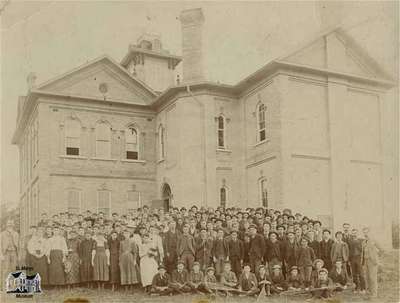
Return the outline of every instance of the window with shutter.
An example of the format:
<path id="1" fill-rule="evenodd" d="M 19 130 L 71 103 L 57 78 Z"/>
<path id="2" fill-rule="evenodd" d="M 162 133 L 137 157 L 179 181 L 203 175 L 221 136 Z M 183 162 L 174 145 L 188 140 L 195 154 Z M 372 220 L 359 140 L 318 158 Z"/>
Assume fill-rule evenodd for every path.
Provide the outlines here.
<path id="1" fill-rule="evenodd" d="M 125 138 L 126 140 L 126 159 L 137 160 L 139 159 L 139 139 L 138 134 L 139 134 L 136 128 L 132 127 L 128 127 Z"/>
<path id="2" fill-rule="evenodd" d="M 67 120 L 65 124 L 65 146 L 66 150 L 65 151 L 66 155 L 71 155 L 78 156 L 80 153 L 80 147 L 81 127 L 80 122 L 77 120 Z"/>

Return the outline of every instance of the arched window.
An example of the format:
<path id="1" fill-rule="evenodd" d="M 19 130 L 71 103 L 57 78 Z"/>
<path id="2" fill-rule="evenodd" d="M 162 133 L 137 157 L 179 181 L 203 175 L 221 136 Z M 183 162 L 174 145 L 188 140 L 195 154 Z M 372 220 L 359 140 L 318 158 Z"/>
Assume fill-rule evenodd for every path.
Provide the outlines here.
<path id="1" fill-rule="evenodd" d="M 220 190 L 220 206 L 224 208 L 225 209 L 227 201 L 227 192 L 226 187 L 221 187 Z"/>
<path id="2" fill-rule="evenodd" d="M 220 115 L 217 120 L 218 120 L 218 131 L 217 129 L 218 147 L 220 149 L 224 149 L 225 147 L 225 118 L 221 115 Z"/>
<path id="3" fill-rule="evenodd" d="M 139 159 L 139 146 L 138 133 L 137 129 L 132 126 L 131 126 L 129 127 L 128 127 L 125 133 L 127 135 L 125 136 L 126 142 L 126 159 L 137 160 Z"/>
<path id="4" fill-rule="evenodd" d="M 77 120 L 68 119 L 65 123 L 65 154 L 68 155 L 79 156 L 80 154 L 80 143 L 81 129 L 81 125 L 79 121 Z"/>
<path id="5" fill-rule="evenodd" d="M 111 132 L 110 125 L 105 122 L 101 122 L 97 124 L 96 129 L 96 157 L 101 158 L 110 158 L 111 156 Z"/>
<path id="6" fill-rule="evenodd" d="M 261 203 L 263 207 L 268 207 L 268 196 L 267 183 L 267 179 L 265 178 L 263 178 L 259 180 L 259 185 L 260 193 Z"/>
<path id="7" fill-rule="evenodd" d="M 165 131 L 163 126 L 161 124 L 159 127 L 159 132 L 158 130 L 159 136 L 159 159 L 162 160 L 164 159 L 165 155 Z"/>
<path id="8" fill-rule="evenodd" d="M 266 107 L 263 103 L 259 103 L 257 107 L 257 119 L 258 135 L 257 137 L 259 142 L 265 141 L 266 139 Z"/>

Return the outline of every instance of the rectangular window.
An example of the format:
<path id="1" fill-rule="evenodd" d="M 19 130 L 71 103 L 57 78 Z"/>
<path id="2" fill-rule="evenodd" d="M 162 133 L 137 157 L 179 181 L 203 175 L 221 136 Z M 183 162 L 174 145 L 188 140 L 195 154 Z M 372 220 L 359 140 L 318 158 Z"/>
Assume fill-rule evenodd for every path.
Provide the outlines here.
<path id="1" fill-rule="evenodd" d="M 110 217 L 111 205 L 111 193 L 110 191 L 102 190 L 103 191 L 98 191 L 98 197 L 97 195 L 98 201 L 98 213 L 103 211 L 105 219 Z"/>
<path id="2" fill-rule="evenodd" d="M 260 131 L 260 142 L 265 140 L 266 138 L 266 133 L 265 129 L 264 129 Z"/>
<path id="3" fill-rule="evenodd" d="M 72 189 L 67 191 L 67 200 L 68 212 L 77 214 L 81 212 L 81 191 L 79 190 Z"/>
<path id="4" fill-rule="evenodd" d="M 262 205 L 264 207 L 268 207 L 268 196 L 267 185 L 267 181 L 266 179 L 262 179 L 261 181 L 260 179 L 260 193 Z"/>
<path id="5" fill-rule="evenodd" d="M 140 207 L 140 193 L 136 191 L 128 191 L 127 194 L 127 208 L 128 212 L 132 212 L 135 208 L 136 209 Z"/>
<path id="6" fill-rule="evenodd" d="M 127 151 L 126 153 L 126 157 L 127 159 L 138 160 L 138 152 L 136 151 Z"/>

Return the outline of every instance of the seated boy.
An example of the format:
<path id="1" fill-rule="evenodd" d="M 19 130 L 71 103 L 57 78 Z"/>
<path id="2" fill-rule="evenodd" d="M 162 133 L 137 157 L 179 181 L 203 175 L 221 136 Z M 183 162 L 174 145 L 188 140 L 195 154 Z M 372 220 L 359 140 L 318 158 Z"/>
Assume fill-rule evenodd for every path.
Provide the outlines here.
<path id="1" fill-rule="evenodd" d="M 189 280 L 189 275 L 187 271 L 184 267 L 184 262 L 182 261 L 178 261 L 177 268 L 177 269 L 172 272 L 172 274 L 170 286 L 174 291 L 174 292 L 179 293 L 189 292 L 192 290 L 191 289 L 188 284 Z"/>
<path id="2" fill-rule="evenodd" d="M 260 290 L 260 292 L 265 291 L 265 295 L 268 296 L 270 296 L 270 289 L 271 283 L 270 279 L 269 274 L 265 265 L 260 265 L 256 276 Z"/>
<path id="3" fill-rule="evenodd" d="M 164 266 L 160 265 L 158 268 L 158 273 L 153 277 L 151 291 L 150 293 L 153 295 L 168 295 L 172 293 L 172 289 L 169 287 L 170 279 L 170 278 Z"/>
<path id="4" fill-rule="evenodd" d="M 249 264 L 245 264 L 243 268 L 243 271 L 239 279 L 239 291 L 243 292 L 242 293 L 241 296 L 251 296 L 255 295 L 259 292 L 257 279 L 255 275 L 255 274 L 250 272 L 251 268 Z"/>
<path id="5" fill-rule="evenodd" d="M 287 278 L 287 285 L 289 290 L 299 290 L 301 289 L 303 285 L 301 277 L 297 266 L 292 266 L 290 269 L 289 274 Z"/>
<path id="6" fill-rule="evenodd" d="M 271 281 L 271 291 L 272 295 L 274 293 L 278 294 L 287 289 L 287 285 L 281 270 L 281 266 L 277 264 L 275 264 L 272 268 L 272 272 L 270 277 Z"/>
<path id="7" fill-rule="evenodd" d="M 324 261 L 321 259 L 315 259 L 313 263 L 313 270 L 311 276 L 311 284 L 314 286 L 319 277 L 319 270 L 323 268 L 324 266 Z"/>
<path id="8" fill-rule="evenodd" d="M 224 263 L 224 267 L 223 271 L 221 275 L 220 281 L 222 285 L 231 288 L 236 288 L 238 283 L 237 278 L 234 272 L 231 271 L 231 265 L 229 261 L 225 261 Z M 226 295 L 230 295 L 230 291 L 226 291 Z"/>
<path id="9" fill-rule="evenodd" d="M 312 293 L 314 298 L 323 299 L 324 299 L 328 298 L 332 296 L 332 292 L 335 287 L 333 282 L 331 278 L 328 277 L 328 270 L 324 268 L 323 268 L 319 270 L 318 274 L 318 278 L 313 286 L 314 291 L 313 289 Z"/>
<path id="10" fill-rule="evenodd" d="M 212 293 L 212 290 L 216 288 L 215 287 L 217 282 L 215 275 L 215 269 L 211 266 L 206 269 L 206 274 L 204 277 L 204 291 L 208 293 Z"/>
<path id="11" fill-rule="evenodd" d="M 200 263 L 196 261 L 196 262 L 193 263 L 193 267 L 192 270 L 189 275 L 189 279 L 188 284 L 192 291 L 195 292 L 201 292 L 202 288 L 203 290 L 203 285 L 204 275 L 202 271 L 200 271 Z"/>
<path id="12" fill-rule="evenodd" d="M 346 287 L 351 284 L 351 282 L 348 276 L 347 271 L 343 265 L 343 263 L 341 259 L 337 259 L 334 267 L 329 274 L 329 276 L 332 280 L 336 287 L 336 290 L 340 291 L 340 290 L 348 288 Z"/>

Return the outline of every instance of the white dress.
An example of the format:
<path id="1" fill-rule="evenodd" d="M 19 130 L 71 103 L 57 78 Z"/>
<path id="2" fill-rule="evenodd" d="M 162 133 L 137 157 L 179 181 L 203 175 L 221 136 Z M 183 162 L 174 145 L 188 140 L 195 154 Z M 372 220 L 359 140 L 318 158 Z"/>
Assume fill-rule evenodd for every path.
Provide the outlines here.
<path id="1" fill-rule="evenodd" d="M 150 243 L 146 243 L 139 246 L 140 262 L 140 269 L 142 286 L 144 287 L 148 286 L 152 284 L 153 277 L 157 274 L 158 270 L 158 266 L 157 262 L 155 258 L 156 253 L 152 253 L 155 255 L 151 256 L 149 254 L 152 249 L 154 250 L 154 246 L 152 242 L 148 242 Z"/>

